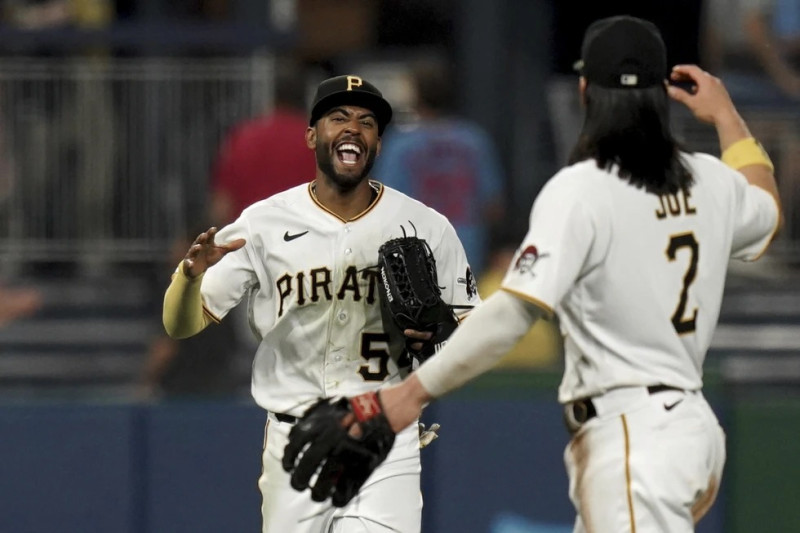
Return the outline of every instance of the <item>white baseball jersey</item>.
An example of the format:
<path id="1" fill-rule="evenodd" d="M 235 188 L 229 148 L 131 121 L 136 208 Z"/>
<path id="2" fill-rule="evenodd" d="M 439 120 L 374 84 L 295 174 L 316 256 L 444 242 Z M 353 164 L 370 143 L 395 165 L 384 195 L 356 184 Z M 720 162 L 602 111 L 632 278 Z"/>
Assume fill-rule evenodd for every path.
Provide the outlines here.
<path id="1" fill-rule="evenodd" d="M 593 159 L 564 168 L 547 183 L 537 198 L 531 212 L 529 230 L 502 283 L 503 289 L 558 312 L 565 339 L 565 370 L 558 398 L 563 403 L 622 387 L 664 383 L 690 391 L 702 387 L 702 366 L 719 314 L 729 258 L 754 260 L 766 247 L 777 226 L 778 209 L 770 194 L 747 183 L 743 175 L 706 154 L 682 155 L 695 181 L 688 194 L 656 196 L 629 184 L 614 173 L 599 169 Z"/>
<path id="2" fill-rule="evenodd" d="M 219 321 L 248 294 L 250 325 L 260 341 L 253 365 L 252 393 L 256 403 L 270 411 L 300 416 L 313 400 L 321 396 L 356 395 L 400 379 L 397 366 L 387 351 L 387 338 L 381 319 L 376 266 L 380 244 L 405 233 L 425 239 L 433 250 L 443 300 L 451 305 L 472 306 L 480 301 L 464 250 L 451 224 L 439 213 L 393 189 L 371 182 L 377 196 L 369 208 L 357 217 L 346 222 L 322 206 L 314 196 L 311 184 L 300 185 L 252 205 L 234 222 L 217 233 L 217 243 L 244 237 L 245 247 L 229 254 L 204 274 L 201 291 L 207 313 Z"/>

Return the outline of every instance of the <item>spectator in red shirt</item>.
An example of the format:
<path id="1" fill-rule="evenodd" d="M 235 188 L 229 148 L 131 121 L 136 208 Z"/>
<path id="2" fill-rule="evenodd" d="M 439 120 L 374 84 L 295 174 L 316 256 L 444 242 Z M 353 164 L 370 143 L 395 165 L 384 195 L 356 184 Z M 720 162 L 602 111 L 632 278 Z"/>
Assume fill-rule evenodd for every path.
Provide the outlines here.
<path id="1" fill-rule="evenodd" d="M 296 185 L 312 180 L 315 175 L 315 154 L 307 148 L 304 140 L 308 122 L 305 106 L 306 85 L 302 71 L 296 64 L 280 64 L 275 81 L 274 109 L 269 113 L 257 118 L 248 120 L 236 126 L 223 142 L 214 169 L 211 186 L 210 213 L 213 224 L 221 227 L 237 218 L 243 209 L 255 202 Z"/>

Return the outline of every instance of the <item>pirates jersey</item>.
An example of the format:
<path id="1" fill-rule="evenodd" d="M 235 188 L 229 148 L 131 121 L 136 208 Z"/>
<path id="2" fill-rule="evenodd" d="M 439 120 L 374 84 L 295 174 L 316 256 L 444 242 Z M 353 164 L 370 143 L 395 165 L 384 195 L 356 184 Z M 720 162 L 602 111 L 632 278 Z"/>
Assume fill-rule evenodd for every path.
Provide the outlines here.
<path id="1" fill-rule="evenodd" d="M 778 224 L 778 209 L 770 193 L 748 184 L 743 175 L 706 154 L 683 154 L 684 162 L 696 180 L 688 192 L 658 196 L 632 185 L 611 172 L 599 168 L 593 159 L 564 168 L 548 182 L 534 202 L 529 221 L 529 230 L 502 283 L 503 289 L 557 313 L 565 339 L 565 373 L 558 393 L 561 402 L 598 395 L 616 387 L 663 384 L 694 391 L 702 387 L 702 366 L 719 314 L 729 258 L 753 260 L 766 248 Z"/>
<path id="2" fill-rule="evenodd" d="M 387 383 L 401 381 L 398 367 L 388 351 L 388 337 L 382 326 L 376 265 L 380 245 L 391 239 L 413 234 L 427 241 L 433 251 L 444 302 L 461 307 L 460 313 L 479 302 L 474 280 L 462 246 L 451 224 L 439 213 L 393 189 L 371 182 L 376 197 L 368 209 L 347 222 L 325 208 L 315 197 L 312 183 L 298 186 L 251 205 L 233 223 L 219 231 L 216 240 L 224 243 L 241 237 L 247 241 L 242 249 L 228 254 L 205 273 L 201 288 L 206 313 L 218 322 L 248 295 L 250 325 L 259 341 L 252 372 L 252 393 L 257 403 L 269 411 L 300 416 L 308 405 L 320 396 L 357 395 Z"/>

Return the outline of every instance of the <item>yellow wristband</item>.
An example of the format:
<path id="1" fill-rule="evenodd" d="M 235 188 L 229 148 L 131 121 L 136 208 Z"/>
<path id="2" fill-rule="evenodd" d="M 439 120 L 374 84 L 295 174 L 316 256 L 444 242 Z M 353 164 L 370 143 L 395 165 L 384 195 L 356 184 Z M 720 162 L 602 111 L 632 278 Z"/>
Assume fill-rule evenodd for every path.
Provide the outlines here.
<path id="1" fill-rule="evenodd" d="M 740 140 L 732 144 L 722 153 L 721 160 L 727 165 L 737 170 L 750 165 L 765 165 L 774 173 L 774 166 L 768 155 L 759 142 L 753 136 Z"/>

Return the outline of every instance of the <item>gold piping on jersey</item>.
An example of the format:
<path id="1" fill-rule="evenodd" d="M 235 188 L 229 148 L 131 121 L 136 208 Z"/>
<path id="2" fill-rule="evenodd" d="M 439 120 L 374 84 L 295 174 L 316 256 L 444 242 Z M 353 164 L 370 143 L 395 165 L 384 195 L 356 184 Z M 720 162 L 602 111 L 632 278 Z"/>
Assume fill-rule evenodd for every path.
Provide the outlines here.
<path id="1" fill-rule="evenodd" d="M 219 318 L 212 312 L 206 307 L 205 303 L 203 303 L 203 312 L 205 316 L 206 316 L 212 321 L 217 324 L 220 324 L 221 320 L 220 318 Z"/>
<path id="2" fill-rule="evenodd" d="M 308 191 L 312 200 L 319 208 L 343 222 L 346 223 L 358 220 L 366 215 L 375 207 L 382 197 L 384 190 L 383 185 L 379 182 L 372 180 L 367 180 L 370 186 L 376 194 L 367 208 L 353 218 L 347 219 L 343 218 L 326 207 L 320 202 L 316 196 L 315 189 L 316 180 L 315 180 L 308 184 Z"/>
<path id="3" fill-rule="evenodd" d="M 500 289 L 506 292 L 527 302 L 535 305 L 547 313 L 548 318 L 552 318 L 555 314 L 554 310 L 548 305 L 540 300 L 539 300 L 524 293 L 505 287 L 500 286 Z"/>
<path id="4" fill-rule="evenodd" d="M 623 414 L 621 417 L 624 435 L 625 451 L 625 467 L 626 489 L 629 510 L 630 528 L 631 533 L 636 533 L 636 528 L 631 484 L 630 461 L 630 445 L 628 428 L 626 416 Z"/>
<path id="5" fill-rule="evenodd" d="M 774 239 L 778 231 L 780 226 L 781 214 L 781 209 L 779 203 L 773 195 L 768 193 L 771 198 L 775 204 L 778 211 L 778 215 L 770 237 L 760 252 L 755 256 L 747 261 L 751 261 L 750 262 L 758 260 L 767 250 Z"/>

